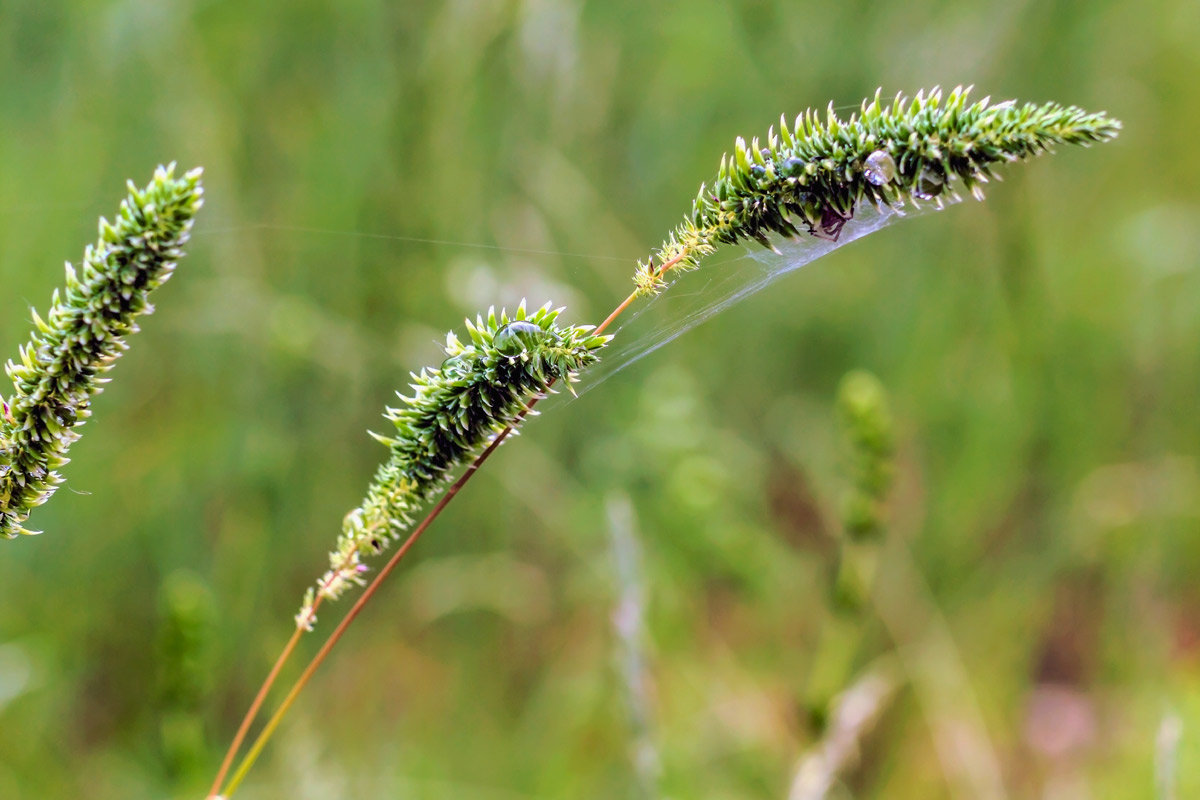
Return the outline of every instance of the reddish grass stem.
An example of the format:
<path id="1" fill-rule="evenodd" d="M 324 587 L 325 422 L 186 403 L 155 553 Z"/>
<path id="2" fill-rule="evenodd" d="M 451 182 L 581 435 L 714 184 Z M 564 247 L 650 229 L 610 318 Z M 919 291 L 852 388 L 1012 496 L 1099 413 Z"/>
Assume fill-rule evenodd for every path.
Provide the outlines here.
<path id="1" fill-rule="evenodd" d="M 250 727 L 279 673 L 301 637 L 304 630 L 297 627 L 258 692 L 236 734 L 209 793 L 209 799 L 231 796 L 252 766 L 301 691 L 366 604 L 419 538 L 488 458 L 524 419 L 539 399 L 535 397 L 510 425 L 505 427 L 454 483 L 396 551 L 363 592 L 301 674 L 252 744 L 221 795 L 218 791 Z M 595 330 L 594 334 L 602 334 L 641 294 L 635 291 L 622 301 Z M 664 274 L 683 258 L 679 256 L 664 263 L 658 270 L 659 277 Z M 318 596 L 314 605 L 314 611 L 321 600 Z M 553 381 L 545 388 L 551 388 Z"/>
<path id="2" fill-rule="evenodd" d="M 237 753 L 241 746 L 269 691 L 286 661 L 288 660 L 303 634 L 303 629 L 297 626 L 267 676 L 242 720 L 225 756 L 208 794 L 210 799 L 216 797 Z"/>

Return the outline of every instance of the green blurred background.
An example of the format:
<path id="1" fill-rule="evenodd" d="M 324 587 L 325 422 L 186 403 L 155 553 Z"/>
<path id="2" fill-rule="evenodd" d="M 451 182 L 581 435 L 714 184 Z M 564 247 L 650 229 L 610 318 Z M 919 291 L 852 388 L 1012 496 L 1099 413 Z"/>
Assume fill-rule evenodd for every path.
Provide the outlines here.
<path id="1" fill-rule="evenodd" d="M 0 8 L 0 351 L 13 355 L 48 296 L 132 179 L 143 184 L 160 161 L 204 166 L 207 198 L 193 243 L 71 454 L 67 485 L 30 520 L 45 536 L 0 543 L 0 798 L 201 798 L 248 699 L 288 634 L 303 589 L 322 571 L 342 515 L 356 505 L 383 450 L 365 435 L 409 370 L 440 360 L 437 341 L 467 313 L 528 298 L 568 304 L 567 319 L 596 322 L 628 289 L 632 267 L 677 221 L 736 135 L 760 135 L 783 113 L 929 86 L 973 83 L 994 97 L 1060 101 L 1111 112 L 1126 123 L 1117 142 L 1012 167 L 987 198 L 887 229 L 781 281 L 571 402 L 558 402 L 470 484 L 316 677 L 239 798 L 786 798 L 795 762 L 822 737 L 820 705 L 882 655 L 899 653 L 899 684 L 833 798 L 1154 798 L 1155 760 L 1169 756 L 1172 720 L 1182 722 L 1178 797 L 1200 797 L 1200 271 L 1200 148 L 1200 5 L 1187 0 L 1016 3 L 570 2 L 119 2 L 6 0 Z M 847 471 L 834 408 L 839 379 L 854 368 L 872 370 L 889 390 L 897 432 L 896 479 L 876 600 L 855 617 L 835 614 L 827 600 Z M 623 592 L 644 612 L 645 633 L 632 653 L 612 621 Z M 640 578 L 618 569 L 613 540 L 641 547 Z M 647 682 L 629 705 L 631 655 Z M 318 631 L 329 631 L 347 603 L 324 610 Z"/>

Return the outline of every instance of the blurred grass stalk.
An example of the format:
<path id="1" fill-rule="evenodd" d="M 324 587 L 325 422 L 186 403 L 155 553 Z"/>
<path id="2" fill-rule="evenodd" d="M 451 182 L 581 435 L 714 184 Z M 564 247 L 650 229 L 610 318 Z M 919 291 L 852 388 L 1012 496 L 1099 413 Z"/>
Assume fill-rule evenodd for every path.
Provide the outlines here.
<path id="1" fill-rule="evenodd" d="M 659 781 L 661 773 L 661 759 L 655 737 L 650 681 L 645 652 L 645 632 L 646 592 L 641 550 L 636 530 L 635 512 L 628 495 L 613 492 L 606 502 L 609 536 L 618 595 L 617 605 L 612 614 L 612 623 L 617 645 L 618 674 L 631 728 L 630 754 L 639 798 L 654 800 L 659 797 Z"/>
<path id="2" fill-rule="evenodd" d="M 952 797 L 974 800 L 1005 800 L 1008 796 L 1002 777 L 1003 771 L 968 673 L 947 621 L 939 608 L 907 545 L 897 537 L 889 537 L 880 556 L 888 568 L 879 574 L 873 600 L 875 612 L 887 631 L 906 681 L 911 687 L 929 727 L 934 747 Z"/>
<path id="3" fill-rule="evenodd" d="M 160 712 L 160 742 L 169 774 L 180 782 L 190 784 L 204 772 L 209 753 L 204 730 L 203 708 L 211 688 L 213 642 L 217 615 L 211 591 L 199 576 L 184 569 L 168 575 L 162 586 L 160 598 L 160 627 L 158 647 L 158 696 Z"/>
<path id="4" fill-rule="evenodd" d="M 858 758 L 861 740 L 868 734 L 879 717 L 883 714 L 899 686 L 895 667 L 887 657 L 870 668 L 834 699 L 829 714 L 829 721 L 819 744 L 802 757 L 797 766 L 787 800 L 824 800 L 842 772 L 854 766 Z"/>
<path id="5" fill-rule="evenodd" d="M 829 590 L 830 615 L 825 620 L 806 687 L 806 703 L 820 731 L 825 725 L 827 711 L 835 695 L 843 691 L 851 679 L 860 642 L 865 610 L 869 607 L 881 548 L 886 529 L 884 508 L 893 477 L 894 436 L 892 419 L 884 386 L 874 375 L 861 370 L 848 373 L 840 382 L 837 394 L 837 412 L 850 483 L 841 502 L 842 527 Z"/>
<path id="6" fill-rule="evenodd" d="M 1156 738 L 1155 757 L 1155 772 L 1156 794 L 1158 800 L 1177 800 L 1176 782 L 1178 752 L 1183 732 L 1183 721 L 1179 714 L 1170 710 L 1164 716 L 1160 724 Z"/>
<path id="7" fill-rule="evenodd" d="M 886 532 L 885 505 L 894 475 L 894 427 L 885 389 L 877 377 L 860 369 L 846 374 L 839 384 L 836 405 L 849 481 L 841 506 L 842 529 L 829 589 L 830 613 L 823 624 L 806 687 L 806 703 L 822 741 L 799 761 L 788 800 L 822 800 L 831 788 L 840 772 L 851 767 L 857 758 L 858 744 L 882 713 L 898 686 L 894 668 L 880 662 L 870 667 L 859 678 L 854 676 L 881 548 Z"/>
<path id="8" fill-rule="evenodd" d="M 843 531 L 831 586 L 831 614 L 823 629 L 808 687 L 808 704 L 822 734 L 821 742 L 797 766 L 789 800 L 817 800 L 826 796 L 840 772 L 853 765 L 860 739 L 867 734 L 900 684 L 912 685 L 925 716 L 952 796 L 980 800 L 1004 800 L 1006 795 L 997 758 L 953 638 L 903 543 L 887 536 L 886 497 L 894 478 L 894 426 L 883 384 L 872 374 L 859 370 L 846 375 L 839 385 L 837 407 L 849 464 L 850 484 L 842 505 Z M 858 679 L 851 676 L 867 608 L 883 623 L 893 643 L 892 650 Z M 875 580 L 878 563 L 889 565 Z"/>

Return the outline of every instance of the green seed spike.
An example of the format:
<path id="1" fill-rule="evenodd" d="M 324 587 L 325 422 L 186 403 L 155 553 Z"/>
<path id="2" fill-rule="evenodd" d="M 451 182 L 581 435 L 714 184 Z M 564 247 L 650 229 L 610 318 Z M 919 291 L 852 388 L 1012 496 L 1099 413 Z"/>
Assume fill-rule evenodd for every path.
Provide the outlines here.
<path id="1" fill-rule="evenodd" d="M 5 371 L 14 384 L 13 395 L 5 400 L 0 427 L 0 536 L 9 538 L 34 532 L 23 526 L 33 508 L 45 502 L 64 479 L 54 470 L 67 463 L 66 451 L 79 436 L 78 428 L 90 417 L 90 400 L 107 380 L 103 375 L 127 347 L 125 337 L 137 331 L 136 318 L 153 310 L 147 299 L 150 292 L 169 278 L 182 252 L 203 196 L 198 169 L 176 178 L 174 164 L 157 169 L 150 184 L 142 190 L 129 184 L 129 193 L 113 223 L 100 219 L 97 243 L 86 247 L 80 269 L 66 265 L 64 292 L 54 291 L 48 315 L 32 314 L 34 329 L 29 341 L 18 348 L 18 360 L 8 362 Z"/>
<path id="2" fill-rule="evenodd" d="M 883 104 L 881 90 L 861 103 L 861 112 L 842 120 L 831 105 L 823 114 L 810 109 L 797 116 L 792 126 L 781 116 L 778 137 L 771 129 L 764 149 L 756 138 L 748 149 L 745 138 L 737 137 L 732 156 L 723 156 L 715 181 L 701 186 L 690 213 L 634 275 L 639 294 L 657 294 L 667 285 L 648 265 L 671 263 L 676 270 L 691 270 L 718 245 L 753 239 L 769 247 L 771 235 L 793 236 L 801 229 L 826 238 L 837 238 L 826 222 L 833 214 L 847 221 L 863 202 L 888 206 L 930 200 L 939 204 L 953 184 L 960 184 L 980 198 L 979 185 L 994 177 L 995 165 L 1032 158 L 1061 143 L 1087 145 L 1116 137 L 1121 123 L 1108 116 L 1054 103 L 1017 105 L 1013 100 L 994 104 L 988 98 L 970 103 L 969 88 L 958 87 L 946 94 L 936 87 L 909 98 L 899 93 L 889 104 Z"/>
<path id="3" fill-rule="evenodd" d="M 411 375 L 411 396 L 398 395 L 402 404 L 383 413 L 395 430 L 390 435 L 370 434 L 389 449 L 389 457 L 379 468 L 361 506 L 346 516 L 336 547 L 330 555 L 330 569 L 307 594 L 295 620 L 300 629 L 311 629 L 318 600 L 338 598 L 349 587 L 360 584 L 365 569 L 360 556 L 379 553 L 411 524 L 414 511 L 433 497 L 453 474 L 485 448 L 499 431 L 519 423 L 532 400 L 548 391 L 552 382 L 571 383 L 579 370 L 597 361 L 599 351 L 612 337 L 595 335 L 591 326 L 560 326 L 555 323 L 562 310 L 547 304 L 529 313 L 523 303 L 512 317 L 491 307 L 487 316 L 465 321 L 471 342 L 464 345 L 454 333 L 447 334 L 443 367 L 425 369 Z"/>

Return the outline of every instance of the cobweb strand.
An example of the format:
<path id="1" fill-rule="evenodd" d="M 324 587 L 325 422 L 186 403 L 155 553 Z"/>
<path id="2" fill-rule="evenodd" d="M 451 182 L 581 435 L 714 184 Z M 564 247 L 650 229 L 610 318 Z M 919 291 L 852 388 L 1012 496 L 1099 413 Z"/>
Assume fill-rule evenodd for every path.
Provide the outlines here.
<path id="1" fill-rule="evenodd" d="M 734 305 L 768 287 L 783 277 L 840 248 L 892 224 L 897 220 L 921 216 L 959 201 L 957 195 L 951 194 L 937 203 L 911 204 L 903 208 L 863 204 L 845 225 L 836 241 L 805 234 L 791 238 L 771 236 L 772 250 L 755 243 L 744 244 L 737 256 L 703 264 L 699 270 L 678 274 L 669 283 L 668 288 L 632 313 L 616 330 L 614 340 L 599 363 L 584 374 L 576 388 L 576 394 L 583 394 L 607 380 L 617 373 Z"/>

